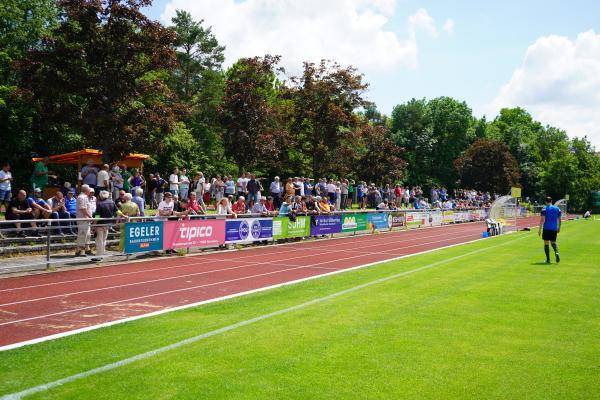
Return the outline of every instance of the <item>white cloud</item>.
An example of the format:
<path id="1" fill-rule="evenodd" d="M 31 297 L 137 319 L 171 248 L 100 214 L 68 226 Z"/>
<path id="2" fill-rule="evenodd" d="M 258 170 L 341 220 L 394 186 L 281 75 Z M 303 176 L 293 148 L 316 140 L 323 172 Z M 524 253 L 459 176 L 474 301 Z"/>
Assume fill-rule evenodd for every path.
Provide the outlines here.
<path id="1" fill-rule="evenodd" d="M 408 19 L 406 37 L 386 28 L 387 20 L 395 14 L 396 0 L 238 0 L 172 0 L 167 4 L 161 18 L 169 24 L 177 9 L 187 10 L 197 19 L 204 19 L 206 25 L 211 26 L 219 41 L 227 46 L 226 57 L 229 64 L 241 57 L 269 54 L 283 55 L 283 63 L 287 70 L 298 71 L 303 61 L 317 62 L 322 59 L 332 59 L 344 65 L 354 65 L 364 72 L 390 70 L 396 67 L 416 68 L 418 64 L 417 33 L 424 31 L 432 37 L 437 37 L 436 25 L 425 9 L 420 9 Z"/>
<path id="2" fill-rule="evenodd" d="M 596 148 L 600 150 L 600 86 L 600 35 L 592 30 L 578 34 L 574 41 L 566 37 L 553 35 L 540 38 L 527 49 L 522 65 L 514 71 L 510 80 L 502 89 L 491 105 L 490 111 L 496 113 L 500 108 L 520 106 L 524 108 L 544 124 L 549 124 L 565 130 L 572 136 L 580 136 L 587 135 Z"/>
<path id="3" fill-rule="evenodd" d="M 428 32 L 430 36 L 435 38 L 438 35 L 434 20 L 429 14 L 426 9 L 422 8 L 408 18 L 409 30 L 409 34 L 411 38 L 415 38 L 418 31 L 423 31 Z"/>
<path id="4" fill-rule="evenodd" d="M 448 34 L 452 35 L 454 32 L 455 23 L 453 19 L 449 18 L 445 21 L 445 22 L 443 26 L 443 30 L 447 32 Z"/>

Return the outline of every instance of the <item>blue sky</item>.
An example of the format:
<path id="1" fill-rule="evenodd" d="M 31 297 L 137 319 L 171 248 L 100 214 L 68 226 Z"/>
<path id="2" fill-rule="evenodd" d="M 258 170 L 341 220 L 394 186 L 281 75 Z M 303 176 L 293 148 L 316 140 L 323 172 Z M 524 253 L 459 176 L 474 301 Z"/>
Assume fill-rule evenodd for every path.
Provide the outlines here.
<path id="1" fill-rule="evenodd" d="M 228 47 L 228 63 L 234 62 L 234 58 L 273 49 L 272 53 L 281 53 L 294 70 L 302 57 L 326 56 L 359 66 L 370 84 L 369 99 L 376 102 L 381 111 L 389 114 L 394 106 L 411 98 L 430 98 L 445 95 L 466 101 L 479 117 L 485 113 L 491 120 L 501 106 L 523 106 L 544 123 L 555 125 L 567 130 L 571 136 L 587 134 L 595 145 L 600 148 L 600 117 L 596 115 L 600 100 L 600 79 L 593 78 L 600 73 L 600 1 L 501 1 L 333 0 L 317 2 L 313 0 L 196 0 L 158 0 L 145 12 L 152 18 L 167 23 L 175 9 L 185 9 L 212 25 L 218 39 Z M 450 18 L 453 22 L 452 33 L 443 28 Z M 380 48 L 373 48 L 370 43 L 383 43 Z M 359 20 L 351 20 L 356 15 L 366 18 Z M 587 31 L 586 37 L 577 37 Z"/>

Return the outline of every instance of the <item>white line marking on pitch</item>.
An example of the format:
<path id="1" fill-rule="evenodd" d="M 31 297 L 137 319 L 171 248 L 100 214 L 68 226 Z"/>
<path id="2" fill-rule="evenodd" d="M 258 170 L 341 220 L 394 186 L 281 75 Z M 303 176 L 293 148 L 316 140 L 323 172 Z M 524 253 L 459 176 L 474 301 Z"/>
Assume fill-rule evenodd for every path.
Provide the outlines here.
<path id="1" fill-rule="evenodd" d="M 282 262 L 266 262 L 262 261 L 260 262 L 246 263 L 242 265 L 231 267 L 191 273 L 141 281 L 123 284 L 65 293 L 37 298 L 33 298 L 0 304 L 0 307 L 3 307 L 57 298 L 61 298 L 76 295 L 133 286 L 161 282 L 183 278 L 233 270 L 253 267 L 264 264 L 271 265 L 282 265 Z M 363 249 L 385 245 L 389 243 L 381 243 L 372 245 L 355 247 L 355 250 L 334 250 L 337 252 L 354 252 L 362 253 L 363 256 L 372 255 L 390 255 L 386 251 L 374 253 L 365 253 L 360 250 Z M 286 266 L 288 261 L 305 258 L 311 258 L 322 255 L 330 254 L 333 250 L 329 250 L 319 253 L 312 253 L 290 258 L 286 258 Z M 455 240 L 454 238 L 437 241 L 422 242 L 415 245 L 407 246 L 402 246 L 403 249 L 418 247 L 425 245 L 438 243 Z M 408 240 L 407 243 L 417 240 L 422 240 L 430 238 L 434 238 L 447 235 L 435 235 L 431 236 Z M 231 260 L 221 259 L 212 259 L 213 262 L 228 262 Z M 239 260 L 232 260 L 234 262 Z"/>
<path id="2" fill-rule="evenodd" d="M 202 340 L 265 320 L 311 306 L 317 304 L 382 283 L 419 272 L 424 270 L 498 247 L 505 245 L 524 238 L 526 235 L 516 239 L 492 246 L 476 250 L 457 256 L 432 263 L 410 270 L 368 282 L 322 297 L 246 320 L 242 321 L 214 330 L 153 350 L 93 369 L 69 376 L 55 381 L 32 387 L 22 391 L 6 395 L 0 398 L 4 400 L 19 400 L 26 396 L 46 391 L 59 386 L 81 379 L 119 368 L 141 360 L 147 359 L 155 356 Z M 382 262 L 372 263 L 360 267 L 363 268 L 369 265 L 378 264 Z"/>
<path id="3" fill-rule="evenodd" d="M 426 250 L 416 253 L 402 255 L 389 259 L 370 263 L 348 268 L 339 269 L 329 273 L 315 275 L 258 288 L 201 301 L 163 309 L 152 312 L 89 326 L 58 333 L 3 346 L 0 347 L 0 352 L 57 339 L 120 324 L 160 315 L 216 302 L 248 295 L 303 282 L 328 276 L 351 271 L 379 264 L 398 260 L 463 245 L 480 241 L 486 239 L 476 239 L 454 244 L 432 249 Z M 510 234 L 510 232 L 504 234 Z"/>

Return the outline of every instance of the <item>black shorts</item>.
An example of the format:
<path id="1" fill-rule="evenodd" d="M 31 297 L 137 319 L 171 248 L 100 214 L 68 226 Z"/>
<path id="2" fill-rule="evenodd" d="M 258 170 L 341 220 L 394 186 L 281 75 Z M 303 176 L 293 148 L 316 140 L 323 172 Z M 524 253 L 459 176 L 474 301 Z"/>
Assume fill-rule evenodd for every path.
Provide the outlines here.
<path id="1" fill-rule="evenodd" d="M 557 231 L 550 230 L 544 229 L 542 233 L 542 238 L 545 242 L 546 241 L 556 242 L 557 236 Z"/>

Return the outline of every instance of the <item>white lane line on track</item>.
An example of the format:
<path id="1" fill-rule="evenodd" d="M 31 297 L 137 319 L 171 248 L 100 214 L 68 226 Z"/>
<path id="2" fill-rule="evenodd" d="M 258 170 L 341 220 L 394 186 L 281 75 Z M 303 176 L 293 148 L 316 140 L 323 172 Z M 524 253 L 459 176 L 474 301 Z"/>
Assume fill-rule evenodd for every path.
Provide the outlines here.
<path id="1" fill-rule="evenodd" d="M 406 258 L 438 251 L 480 241 L 486 239 L 476 239 L 454 244 L 432 249 L 426 250 L 415 253 L 402 255 L 389 259 L 370 263 L 348 268 L 340 269 L 328 273 L 320 274 L 271 285 L 255 289 L 230 294 L 210 299 L 163 309 L 117 320 L 110 321 L 54 334 L 2 346 L 0 346 L 0 352 L 40 343 L 78 334 L 98 329 L 147 318 L 212 303 L 248 295 L 295 284 L 328 276 L 351 271 L 383 263 L 400 260 Z M 492 240 L 501 236 L 491 237 Z"/>
<path id="2" fill-rule="evenodd" d="M 307 268 L 359 258 L 369 255 L 379 255 L 379 253 L 364 253 L 354 256 L 346 257 L 324 262 L 320 262 L 306 265 L 301 265 L 270 272 L 252 275 L 205 284 L 176 289 L 140 296 L 103 303 L 46 314 L 9 321 L 0 323 L 0 326 L 10 325 L 18 323 L 40 319 L 82 311 L 107 306 L 145 299 L 160 296 L 167 294 L 176 293 L 209 287 L 246 280 L 259 277 L 274 275 L 280 273 Z M 431 244 L 456 240 L 456 238 L 448 239 L 415 245 L 412 247 L 419 247 L 425 244 Z M 275 265 L 286 266 L 280 263 Z"/>
<path id="3" fill-rule="evenodd" d="M 282 265 L 282 262 L 271 262 L 259 261 L 261 262 L 246 263 L 236 266 L 192 273 L 148 280 L 84 290 L 72 292 L 62 293 L 55 295 L 33 298 L 0 304 L 0 307 L 3 307 L 45 300 L 101 291 L 133 286 L 179 279 L 208 274 L 253 267 L 264 264 L 271 265 Z M 286 266 L 288 261 L 314 257 L 328 254 L 332 252 L 349 252 L 360 253 L 365 256 L 370 255 L 398 255 L 396 254 L 390 254 L 385 251 L 378 251 L 375 253 L 364 253 L 362 249 L 366 249 L 390 244 L 388 243 L 379 243 L 371 245 L 356 247 L 352 250 L 336 250 L 328 249 L 320 253 L 312 253 L 299 256 L 286 258 Z M 432 235 L 424 237 L 416 238 L 403 241 L 402 244 L 417 241 L 421 241 L 416 245 L 402 246 L 402 249 L 406 249 L 455 240 L 455 238 L 451 238 L 437 241 L 421 242 L 422 240 L 441 237 L 447 235 Z M 224 259 L 211 259 L 214 263 L 225 262 L 234 262 L 238 260 L 231 261 Z"/>
<path id="4" fill-rule="evenodd" d="M 334 293 L 286 308 L 245 320 L 217 329 L 153 350 L 130 357 L 122 360 L 66 377 L 55 381 L 32 387 L 28 389 L 3 396 L 0 400 L 19 400 L 26 396 L 42 392 L 85 378 L 109 371 L 177 349 L 205 339 L 265 320 L 337 298 L 375 285 L 406 276 L 476 254 L 511 243 L 527 236 L 521 237 L 492 246 L 480 249 L 429 264 L 410 270 L 371 281 Z M 358 268 L 362 268 L 383 262 L 369 263 Z M 338 270 L 330 274 L 338 273 Z"/>
<path id="5" fill-rule="evenodd" d="M 251 248 L 243 249 L 244 253 L 253 251 L 259 254 L 240 254 L 236 251 L 243 259 L 258 257 L 265 257 L 274 254 L 282 254 L 294 252 L 301 250 L 321 249 L 327 246 L 329 241 L 334 240 L 338 241 L 340 240 L 347 244 L 360 240 L 361 243 L 381 240 L 382 236 L 365 238 L 365 235 L 331 238 L 312 242 L 284 243 L 271 245 L 264 248 Z M 92 280 L 96 280 L 113 277 L 147 273 L 151 272 L 181 268 L 209 263 L 215 260 L 209 257 L 216 256 L 216 253 L 184 256 L 185 259 L 206 258 L 202 261 L 152 269 L 146 269 L 135 271 L 81 278 L 12 288 L 0 289 L 0 293 L 49 286 Z M 478 222 L 466 223 L 458 225 L 452 225 L 437 227 L 433 227 L 404 231 L 383 232 L 383 239 L 397 239 L 400 235 L 419 236 L 421 233 L 426 234 L 430 233 L 429 230 L 439 231 L 444 230 L 447 234 L 449 231 L 462 230 L 467 226 L 473 228 L 482 222 Z M 259 250 L 270 250 L 277 246 L 294 247 L 289 250 L 282 250 L 271 253 L 264 253 Z M 158 258 L 149 260 L 138 260 L 134 263 L 154 262 L 159 261 L 172 261 L 173 259 Z M 56 274 L 93 270 L 91 269 L 81 269 L 83 270 L 63 271 L 57 272 Z M 127 264 L 115 264 L 107 267 L 109 268 L 122 266 Z M 34 276 L 48 276 L 47 274 L 31 275 Z"/>

